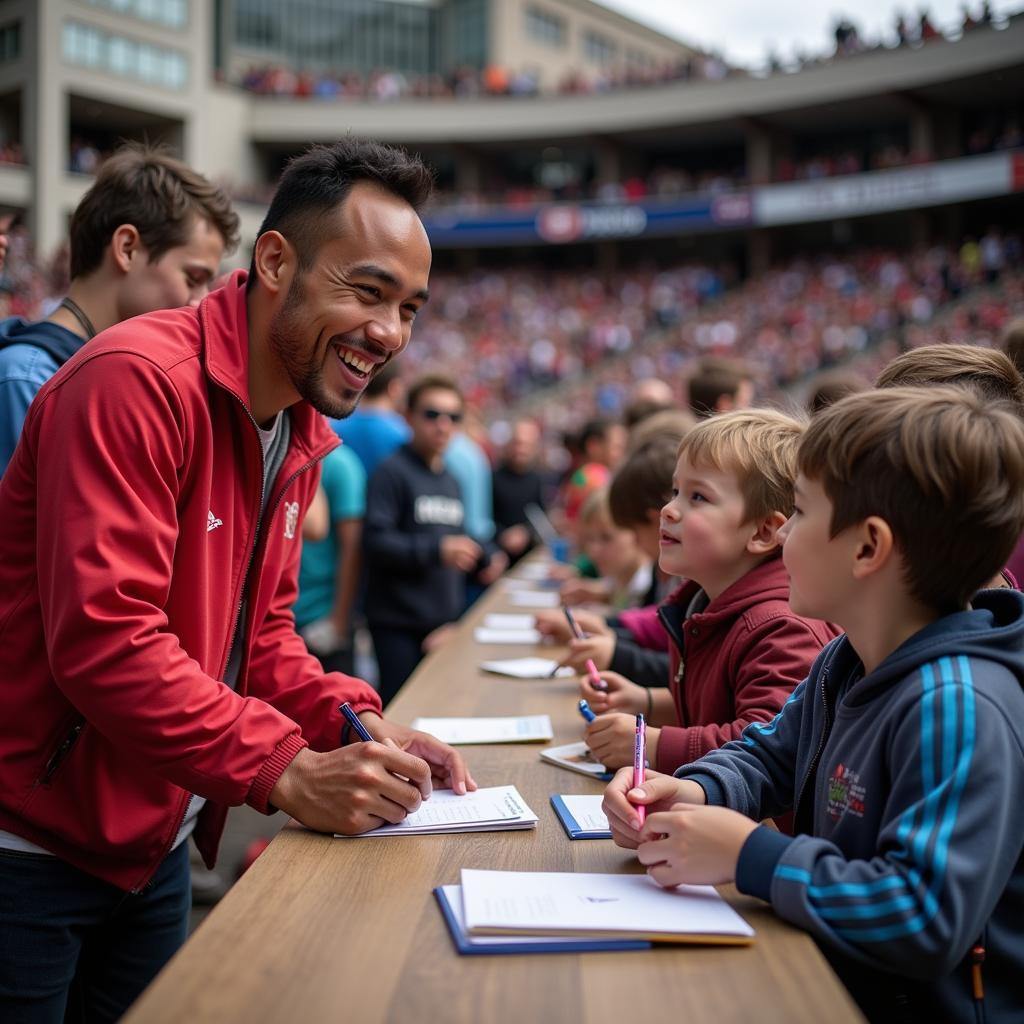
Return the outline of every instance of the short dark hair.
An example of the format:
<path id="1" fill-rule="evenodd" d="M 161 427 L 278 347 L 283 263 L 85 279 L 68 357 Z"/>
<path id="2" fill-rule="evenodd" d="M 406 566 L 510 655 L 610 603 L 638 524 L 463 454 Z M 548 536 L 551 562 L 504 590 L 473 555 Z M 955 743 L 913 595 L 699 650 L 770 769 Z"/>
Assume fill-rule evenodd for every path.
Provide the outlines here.
<path id="1" fill-rule="evenodd" d="M 1008 401 L 1024 407 L 1024 380 L 1009 357 L 1004 352 L 963 344 L 934 344 L 910 350 L 898 356 L 883 368 L 876 382 L 877 387 L 950 385 L 970 388 L 989 401 Z"/>
<path id="2" fill-rule="evenodd" d="M 798 469 L 808 478 L 819 482 L 833 505 L 830 533 L 832 537 L 874 515 L 888 523 L 903 561 L 904 581 L 910 594 L 931 609 L 944 613 L 965 609 L 971 597 L 1003 567 L 1024 530 L 1024 425 L 1012 403 L 990 401 L 978 392 L 966 387 L 937 386 L 881 388 L 849 396 L 820 412 L 807 427 L 797 455 Z"/>
<path id="3" fill-rule="evenodd" d="M 587 421 L 580 430 L 578 440 L 580 451 L 585 454 L 587 446 L 592 440 L 604 440 L 613 424 L 611 420 L 600 418 Z"/>
<path id="4" fill-rule="evenodd" d="M 415 380 L 409 388 L 407 399 L 407 409 L 411 412 L 416 410 L 418 400 L 422 394 L 429 390 L 444 390 L 454 393 L 464 405 L 464 397 L 460 388 L 452 378 L 438 374 L 428 374 Z"/>
<path id="5" fill-rule="evenodd" d="M 708 357 L 701 360 L 696 371 L 688 382 L 689 403 L 694 413 L 699 417 L 711 416 L 717 409 L 719 400 L 725 396 L 735 397 L 744 381 L 753 380 L 753 372 L 743 361 L 721 357 Z"/>
<path id="6" fill-rule="evenodd" d="M 270 206 L 256 238 L 271 230 L 279 231 L 295 247 L 300 268 L 305 271 L 311 266 L 324 239 L 326 219 L 346 198 L 353 185 L 359 182 L 369 182 L 405 201 L 415 210 L 419 210 L 429 198 L 433 188 L 433 174 L 419 157 L 408 154 L 404 149 L 368 140 L 348 138 L 332 144 L 315 146 L 289 161 L 280 179 Z M 250 270 L 248 286 L 252 287 L 256 277 L 254 262 Z"/>
<path id="7" fill-rule="evenodd" d="M 629 528 L 647 523 L 650 510 L 660 511 L 671 495 L 672 479 L 677 460 L 678 439 L 662 438 L 651 442 L 630 453 L 612 478 L 609 488 L 609 506 L 613 522 L 621 528 Z"/>
<path id="8" fill-rule="evenodd" d="M 833 404 L 840 399 L 867 389 L 869 385 L 862 375 L 854 371 L 834 371 L 821 374 L 812 381 L 813 386 L 807 401 L 807 411 L 812 415 Z"/>
<path id="9" fill-rule="evenodd" d="M 239 221 L 224 190 L 162 148 L 132 143 L 124 146 L 103 162 L 92 185 L 76 207 L 70 222 L 70 274 L 72 279 L 91 273 L 100 266 L 114 231 L 122 224 L 135 226 L 151 262 L 156 261 L 171 249 L 186 244 L 196 218 L 206 219 L 222 236 L 226 250 L 231 251 L 238 244 Z"/>

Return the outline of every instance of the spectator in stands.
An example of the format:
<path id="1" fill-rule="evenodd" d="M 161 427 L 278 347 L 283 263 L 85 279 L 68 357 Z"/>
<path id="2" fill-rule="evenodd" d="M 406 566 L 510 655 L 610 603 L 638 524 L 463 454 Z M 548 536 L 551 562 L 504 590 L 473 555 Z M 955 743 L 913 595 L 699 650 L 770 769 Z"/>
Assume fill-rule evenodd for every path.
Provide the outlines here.
<path id="1" fill-rule="evenodd" d="M 721 412 L 747 408 L 751 405 L 755 393 L 751 370 L 740 361 L 724 358 L 710 357 L 701 360 L 696 371 L 688 382 L 690 407 L 696 416 L 705 417 Z"/>
<path id="2" fill-rule="evenodd" d="M 358 456 L 369 480 L 380 462 L 389 456 L 409 438 L 409 426 L 399 411 L 404 405 L 404 389 L 397 364 L 393 362 L 388 364 L 368 382 L 362 402 L 349 417 L 343 420 L 332 420 L 332 426 L 342 439 Z"/>
<path id="3" fill-rule="evenodd" d="M 821 375 L 812 382 L 812 388 L 806 404 L 808 412 L 813 415 L 844 397 L 867 389 L 870 385 L 862 375 L 851 370 L 835 371 Z"/>
<path id="4" fill-rule="evenodd" d="M 364 543 L 368 577 L 366 612 L 379 667 L 381 700 L 386 705 L 397 693 L 423 656 L 423 643 L 435 630 L 457 619 L 464 609 L 466 580 L 472 575 L 488 586 L 504 568 L 505 561 L 492 544 L 481 545 L 466 533 L 464 505 L 458 482 L 444 466 L 444 453 L 463 416 L 464 403 L 461 391 L 452 380 L 435 375 L 418 379 L 409 390 L 407 416 L 411 429 L 411 439 L 377 467 L 368 485 Z"/>
<path id="5" fill-rule="evenodd" d="M 223 254 L 237 245 L 239 220 L 224 192 L 185 164 L 160 150 L 130 145 L 108 160 L 76 209 L 70 223 L 71 281 L 67 296 L 46 321 L 30 323 L 15 317 L 0 323 L 0 474 L 11 459 L 27 410 L 40 387 L 90 338 L 114 324 L 145 312 L 196 304 L 205 296 L 218 271 Z"/>
<path id="6" fill-rule="evenodd" d="M 537 467 L 541 432 L 533 419 L 522 419 L 513 424 L 503 460 L 493 473 L 493 507 L 497 542 L 513 564 L 533 547 L 534 537 L 528 525 L 525 509 L 532 504 L 544 509 L 543 478 Z"/>
<path id="7" fill-rule="evenodd" d="M 579 443 L 581 462 L 563 488 L 562 503 L 566 519 L 571 526 L 575 525 L 583 502 L 594 491 L 608 484 L 612 472 L 624 455 L 626 443 L 626 431 L 621 424 L 605 419 L 595 419 L 586 423 L 580 432 Z"/>
<path id="8" fill-rule="evenodd" d="M 356 454 L 344 444 L 329 453 L 321 463 L 321 489 L 326 507 L 325 528 L 320 538 L 314 539 L 304 535 L 299 574 L 298 597 L 293 610 L 297 627 L 310 650 L 318 657 L 326 672 L 336 671 L 354 675 L 353 626 L 352 616 L 360 578 L 362 559 L 362 532 L 366 493 L 366 473 Z"/>

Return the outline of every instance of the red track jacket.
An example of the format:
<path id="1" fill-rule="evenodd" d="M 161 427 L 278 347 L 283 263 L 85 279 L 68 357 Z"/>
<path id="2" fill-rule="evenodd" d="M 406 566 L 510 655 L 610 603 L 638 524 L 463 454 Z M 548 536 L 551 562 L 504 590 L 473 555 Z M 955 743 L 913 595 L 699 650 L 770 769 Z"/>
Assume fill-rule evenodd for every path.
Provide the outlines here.
<path id="1" fill-rule="evenodd" d="M 0 485 L 0 825 L 124 890 L 142 889 L 174 842 L 191 792 L 207 798 L 194 838 L 212 866 L 228 805 L 247 803 L 263 812 L 278 777 L 304 746 L 324 751 L 338 746 L 342 721 L 336 706 L 348 699 L 357 711 L 381 708 L 377 694 L 363 682 L 323 671 L 294 630 L 293 617 L 302 520 L 319 478 L 318 462 L 338 441 L 317 412 L 303 401 L 291 408 L 290 446 L 259 523 L 263 455 L 248 400 L 245 274 L 240 272 L 197 307 L 155 313 L 120 323 L 86 345 L 43 387 L 28 413 L 22 439 Z M 237 693 L 221 683 L 245 586 L 248 596 L 245 642 Z"/>

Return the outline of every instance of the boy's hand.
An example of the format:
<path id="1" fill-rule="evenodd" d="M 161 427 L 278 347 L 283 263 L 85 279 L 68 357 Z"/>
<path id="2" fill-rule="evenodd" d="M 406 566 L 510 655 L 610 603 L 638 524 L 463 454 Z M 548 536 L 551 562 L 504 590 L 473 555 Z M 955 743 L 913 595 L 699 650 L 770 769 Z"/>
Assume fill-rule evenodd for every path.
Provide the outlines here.
<path id="1" fill-rule="evenodd" d="M 571 640 L 569 644 L 569 652 L 560 664 L 567 665 L 579 672 L 586 671 L 586 663 L 588 659 L 593 661 L 596 667 L 600 670 L 606 669 L 610 665 L 616 642 L 614 635 L 606 634 L 597 636 L 590 636 L 583 640 Z"/>
<path id="2" fill-rule="evenodd" d="M 566 643 L 573 638 L 564 612 L 560 610 L 545 610 L 536 613 L 536 627 L 542 634 L 558 643 Z M 613 635 L 605 620 L 598 614 L 584 610 L 578 611 L 574 609 L 573 614 L 581 630 L 588 635 Z"/>
<path id="3" fill-rule="evenodd" d="M 668 809 L 679 802 L 696 805 L 705 803 L 705 793 L 698 784 L 687 780 L 678 780 L 672 776 L 648 770 L 642 786 L 634 788 L 632 766 L 619 770 L 606 789 L 603 800 L 602 808 L 607 817 L 616 844 L 627 849 L 636 849 L 642 840 L 640 823 L 635 810 L 637 805 L 644 805 L 650 814 Z"/>
<path id="4" fill-rule="evenodd" d="M 482 554 L 482 548 L 471 538 L 464 535 L 448 535 L 441 538 L 439 548 L 441 562 L 446 566 L 467 573 L 473 571 L 476 567 Z"/>
<path id="5" fill-rule="evenodd" d="M 624 714 L 613 713 L 600 716 L 587 725 L 585 732 L 586 742 L 594 757 L 610 769 L 615 769 L 632 764 L 634 756 L 636 731 L 635 716 Z M 648 759 L 653 762 L 656 757 L 660 728 L 646 727 L 646 746 Z"/>
<path id="6" fill-rule="evenodd" d="M 607 691 L 595 690 L 588 674 L 581 676 L 579 681 L 581 697 L 587 700 L 595 714 L 600 715 L 610 711 L 632 714 L 646 713 L 648 706 L 648 696 L 646 690 L 620 674 L 606 670 L 600 672 L 600 676 L 607 686 Z"/>
<path id="7" fill-rule="evenodd" d="M 684 883 L 717 885 L 734 881 L 739 854 L 747 838 L 759 826 L 756 822 L 737 812 L 723 807 L 701 807 L 679 802 L 668 811 L 662 811 L 649 815 L 641 832 L 637 855 L 641 863 L 647 866 L 648 874 L 659 884 L 668 888 Z"/>
<path id="8" fill-rule="evenodd" d="M 486 566 L 478 574 L 478 582 L 483 586 L 489 586 L 497 580 L 508 567 L 509 561 L 508 556 L 502 551 L 498 551 L 491 556 Z"/>

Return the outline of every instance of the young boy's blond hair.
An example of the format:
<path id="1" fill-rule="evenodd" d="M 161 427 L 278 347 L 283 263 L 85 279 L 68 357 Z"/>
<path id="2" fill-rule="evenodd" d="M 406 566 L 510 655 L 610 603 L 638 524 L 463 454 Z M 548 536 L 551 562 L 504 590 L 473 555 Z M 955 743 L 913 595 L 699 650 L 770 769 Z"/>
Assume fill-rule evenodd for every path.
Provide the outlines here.
<path id="1" fill-rule="evenodd" d="M 972 389 L 960 387 L 892 388 L 849 396 L 819 414 L 809 425 L 799 449 L 799 472 L 820 483 L 833 506 L 831 536 L 874 515 L 888 523 L 905 565 L 905 579 L 911 595 L 931 609 L 942 612 L 965 609 L 973 595 L 1002 568 L 1024 530 L 1024 426 L 1013 403 L 993 403 Z"/>
<path id="2" fill-rule="evenodd" d="M 761 408 L 722 413 L 699 423 L 680 442 L 676 458 L 685 457 L 693 465 L 706 465 L 720 471 L 735 473 L 744 499 L 745 520 L 750 522 L 778 511 L 791 516 L 794 504 L 793 487 L 797 471 L 797 453 L 805 428 L 805 422 L 777 410 Z"/>

